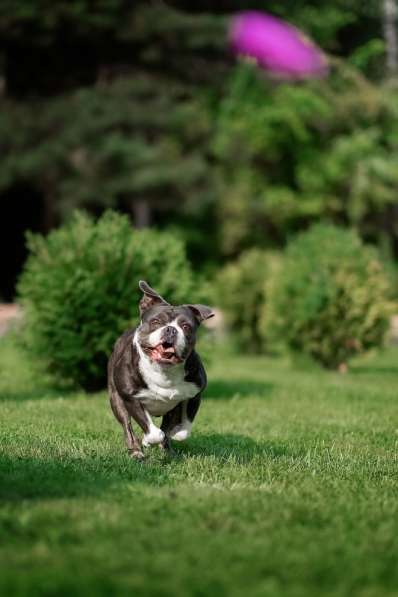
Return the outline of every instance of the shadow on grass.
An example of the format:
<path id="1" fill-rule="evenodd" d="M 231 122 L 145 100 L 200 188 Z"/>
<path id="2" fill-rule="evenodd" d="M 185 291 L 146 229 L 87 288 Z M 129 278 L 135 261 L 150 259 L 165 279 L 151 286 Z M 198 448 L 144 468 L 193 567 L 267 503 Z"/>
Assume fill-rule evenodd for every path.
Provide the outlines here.
<path id="1" fill-rule="evenodd" d="M 263 458 L 272 460 L 293 455 L 292 451 L 285 445 L 281 443 L 263 441 L 258 442 L 247 436 L 227 433 L 228 434 L 203 434 L 196 436 L 190 438 L 188 444 L 182 444 L 176 447 L 177 452 L 189 456 L 196 456 L 215 457 L 222 460 L 232 457 L 243 463 L 249 463 L 254 459 Z"/>
<path id="2" fill-rule="evenodd" d="M 176 459 L 159 458 L 154 451 L 144 462 L 137 462 L 120 453 L 112 457 L 93 457 L 69 458 L 61 455 L 57 458 L 12 457 L 0 454 L 0 502 L 17 502 L 21 500 L 50 499 L 59 499 L 86 496 L 95 496 L 109 489 L 130 483 L 160 487 L 167 485 L 170 481 L 170 475 L 175 480 L 175 468 L 188 457 L 215 458 L 222 463 L 231 458 L 246 465 L 255 459 L 277 460 L 294 454 L 285 444 L 273 442 L 258 442 L 247 436 L 236 434 L 202 434 L 191 438 L 186 444 L 174 444 Z"/>
<path id="3" fill-rule="evenodd" d="M 28 390 L 20 390 L 12 391 L 0 389 L 0 403 L 8 401 L 19 402 L 34 400 L 52 400 L 60 398 L 65 399 L 72 397 L 76 397 L 77 390 L 70 387 L 67 388 L 63 387 L 51 387 L 53 388 L 45 387 L 40 387 L 36 386 Z"/>
<path id="4" fill-rule="evenodd" d="M 213 380 L 210 380 L 206 389 L 205 394 L 206 399 L 223 399 L 230 400 L 235 398 L 258 397 L 268 397 L 271 393 L 273 389 L 273 384 L 245 379 L 240 379 L 236 381 L 229 381 L 222 379 L 217 379 Z"/>
<path id="5" fill-rule="evenodd" d="M 148 484 L 154 486 L 162 486 L 167 483 L 171 461 L 154 463 L 146 462 L 142 463 L 134 461 L 125 455 L 118 454 L 112 459 L 90 458 L 70 459 L 63 457 L 51 459 L 45 459 L 29 457 L 23 458 L 0 456 L 0 501 L 18 501 L 22 499 L 40 499 L 63 498 L 98 495 L 112 486 L 128 482 Z"/>
<path id="6" fill-rule="evenodd" d="M 398 375 L 398 367 L 393 367 L 373 366 L 369 366 L 365 367 L 361 366 L 362 367 L 353 367 L 349 369 L 349 374 L 360 375 L 370 375 L 374 374 L 389 375 Z"/>

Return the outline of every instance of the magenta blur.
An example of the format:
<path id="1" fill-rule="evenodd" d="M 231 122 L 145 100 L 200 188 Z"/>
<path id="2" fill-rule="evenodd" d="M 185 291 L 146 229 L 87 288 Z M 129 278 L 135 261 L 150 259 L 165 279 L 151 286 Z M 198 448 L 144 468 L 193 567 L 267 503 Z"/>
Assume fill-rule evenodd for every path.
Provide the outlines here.
<path id="1" fill-rule="evenodd" d="M 230 44 L 233 52 L 238 55 L 255 59 L 258 66 L 267 70 L 276 76 L 287 79 L 302 79 L 312 77 L 321 77 L 327 75 L 328 67 L 326 58 L 322 51 L 295 27 L 273 16 L 257 11 L 245 11 L 234 16 L 231 21 L 229 33 Z"/>

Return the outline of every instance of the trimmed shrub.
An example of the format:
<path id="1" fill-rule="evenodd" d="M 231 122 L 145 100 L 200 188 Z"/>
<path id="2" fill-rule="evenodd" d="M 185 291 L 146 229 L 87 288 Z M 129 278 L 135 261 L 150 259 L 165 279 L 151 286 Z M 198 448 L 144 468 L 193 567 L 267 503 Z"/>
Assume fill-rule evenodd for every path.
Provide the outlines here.
<path id="1" fill-rule="evenodd" d="M 347 360 L 354 355 L 382 344 L 388 329 L 391 310 L 389 278 L 374 248 L 363 245 L 357 234 L 353 231 L 337 228 L 331 225 L 318 224 L 292 241 L 287 249 L 284 264 L 269 286 L 268 307 L 263 319 L 263 332 L 274 340 L 285 343 L 289 348 L 311 356 L 327 368 L 335 368 L 346 364 Z"/>
<path id="2" fill-rule="evenodd" d="M 261 351 L 264 346 L 264 341 L 259 328 L 260 317 L 262 313 L 266 299 L 267 278 L 278 265 L 280 259 L 277 254 L 257 249 L 249 249 L 241 254 L 238 260 L 228 264 L 220 271 L 215 282 L 215 291 L 214 302 L 219 305 L 225 314 L 226 322 L 239 348 L 252 352 Z"/>
<path id="3" fill-rule="evenodd" d="M 28 245 L 30 253 L 18 286 L 19 296 L 23 306 L 27 345 L 33 353 L 43 358 L 52 371 L 88 389 L 100 388 L 105 385 L 107 360 L 117 337 L 124 331 L 138 322 L 138 304 L 141 294 L 138 288 L 138 279 L 145 279 L 170 302 L 181 303 L 193 300 L 193 277 L 182 242 L 169 234 L 151 230 L 133 230 L 126 216 L 108 211 L 96 222 L 86 215 L 77 212 L 68 224 L 46 236 L 28 234 Z"/>

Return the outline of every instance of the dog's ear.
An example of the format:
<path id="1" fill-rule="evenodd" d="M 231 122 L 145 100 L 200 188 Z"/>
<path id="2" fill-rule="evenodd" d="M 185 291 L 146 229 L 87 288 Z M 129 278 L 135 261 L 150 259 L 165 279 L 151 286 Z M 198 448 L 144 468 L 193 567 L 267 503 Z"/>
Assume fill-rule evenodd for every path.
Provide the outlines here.
<path id="1" fill-rule="evenodd" d="M 139 303 L 139 307 L 141 316 L 148 309 L 156 305 L 169 305 L 169 303 L 163 299 L 160 295 L 147 284 L 147 282 L 141 280 L 139 283 L 139 289 L 143 292 L 143 296 Z"/>
<path id="2" fill-rule="evenodd" d="M 199 304 L 188 304 L 190 305 L 186 305 L 193 313 L 195 317 L 195 318 L 199 324 L 203 321 L 208 319 L 214 316 L 215 315 L 211 308 L 205 305 Z"/>

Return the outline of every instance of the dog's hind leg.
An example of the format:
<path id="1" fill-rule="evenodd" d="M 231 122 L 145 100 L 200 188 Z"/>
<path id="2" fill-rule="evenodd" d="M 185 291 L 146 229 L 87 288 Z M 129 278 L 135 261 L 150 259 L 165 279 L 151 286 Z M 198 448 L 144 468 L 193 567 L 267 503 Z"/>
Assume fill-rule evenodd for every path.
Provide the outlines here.
<path id="1" fill-rule="evenodd" d="M 119 422 L 122 425 L 129 455 L 137 459 L 142 459 L 144 457 L 139 440 L 134 434 L 130 421 L 130 415 L 123 400 L 115 389 L 111 388 L 110 391 L 110 402 L 112 410 L 116 418 Z"/>

